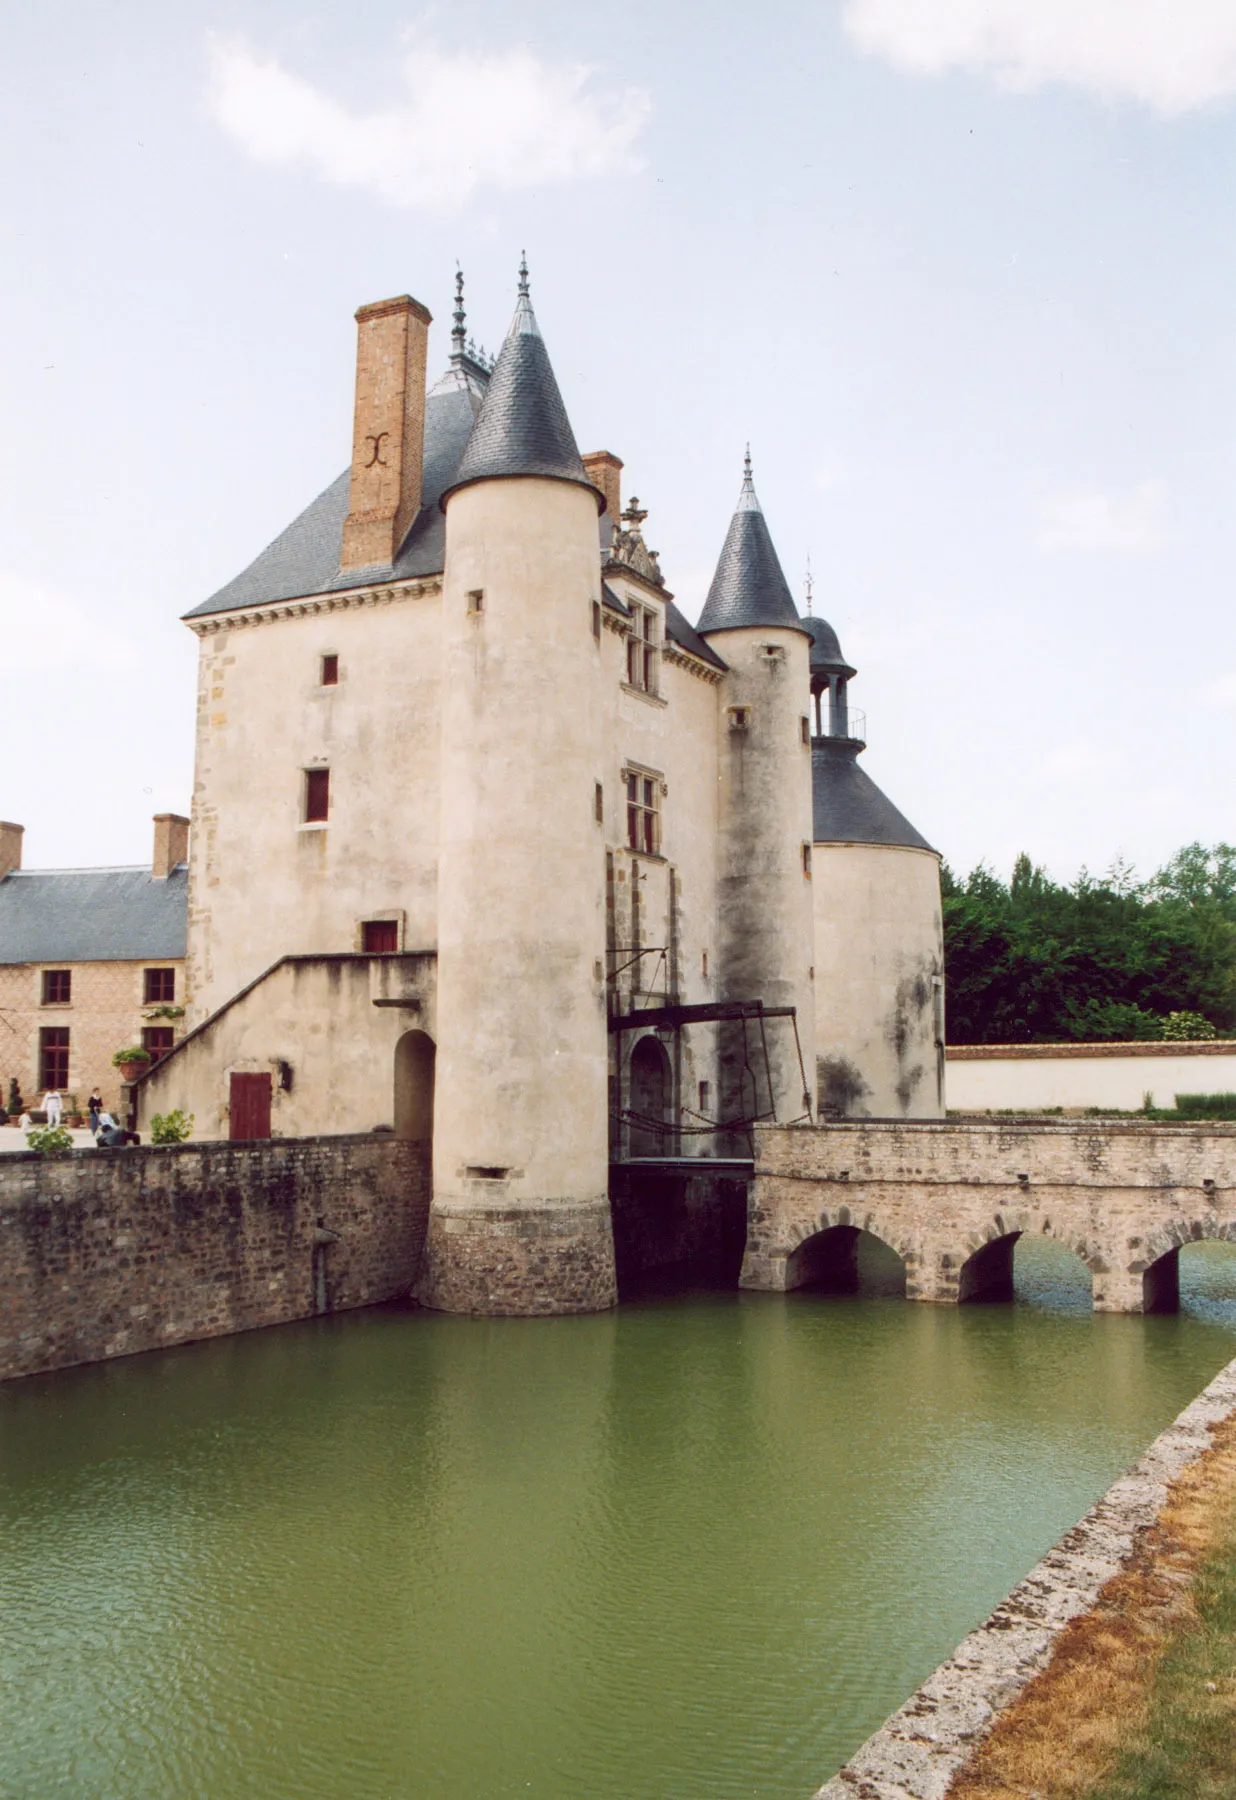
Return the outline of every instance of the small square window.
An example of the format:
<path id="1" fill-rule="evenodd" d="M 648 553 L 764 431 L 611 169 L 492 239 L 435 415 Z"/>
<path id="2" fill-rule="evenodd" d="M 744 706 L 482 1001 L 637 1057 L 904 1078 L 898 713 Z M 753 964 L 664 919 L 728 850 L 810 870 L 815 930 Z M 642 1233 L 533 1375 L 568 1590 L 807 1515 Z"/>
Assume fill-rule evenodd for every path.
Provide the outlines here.
<path id="1" fill-rule="evenodd" d="M 805 877 L 810 878 L 812 873 L 812 848 L 810 843 L 802 843 L 802 859 L 803 873 Z"/>
<path id="2" fill-rule="evenodd" d="M 362 925 L 362 946 L 365 953 L 386 954 L 397 953 L 399 948 L 399 929 L 397 920 L 367 920 Z"/>
<path id="3" fill-rule="evenodd" d="M 175 970 L 166 968 L 149 968 L 144 971 L 144 1004 L 148 1005 L 173 1002 L 175 996 Z"/>
<path id="4" fill-rule="evenodd" d="M 304 816 L 305 823 L 325 822 L 329 815 L 329 793 L 330 771 L 324 768 L 306 770 Z"/>
<path id="5" fill-rule="evenodd" d="M 42 1001 L 43 1005 L 66 1004 L 71 1001 L 71 990 L 72 976 L 69 970 L 44 970 L 42 977 Z"/>
<path id="6" fill-rule="evenodd" d="M 707 1119 L 710 1103 L 710 1083 L 706 1080 L 700 1080 L 699 1085 L 699 1113 Z"/>
<path id="7" fill-rule="evenodd" d="M 324 686 L 334 685 L 338 684 L 339 672 L 338 668 L 339 660 L 337 654 L 332 653 L 321 656 L 320 683 Z"/>
<path id="8" fill-rule="evenodd" d="M 728 709 L 729 728 L 733 731 L 744 731 L 748 728 L 749 713 L 746 707 L 735 706 Z"/>
<path id="9" fill-rule="evenodd" d="M 467 612 L 472 615 L 480 614 L 484 609 L 484 590 L 471 590 L 467 596 Z"/>
<path id="10" fill-rule="evenodd" d="M 169 1026 L 142 1027 L 142 1046 L 150 1052 L 152 1062 L 156 1062 L 173 1048 L 174 1030 Z"/>
<path id="11" fill-rule="evenodd" d="M 810 728 L 810 718 L 805 715 L 801 717 L 801 739 L 804 746 L 810 746 L 811 735 Z"/>

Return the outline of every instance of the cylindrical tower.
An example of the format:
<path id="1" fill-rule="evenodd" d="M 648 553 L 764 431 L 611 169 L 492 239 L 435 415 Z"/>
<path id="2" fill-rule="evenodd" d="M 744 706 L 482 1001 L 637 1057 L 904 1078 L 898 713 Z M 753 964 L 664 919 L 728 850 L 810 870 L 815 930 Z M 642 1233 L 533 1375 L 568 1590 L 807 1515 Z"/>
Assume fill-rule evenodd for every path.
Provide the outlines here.
<path id="1" fill-rule="evenodd" d="M 814 1026 L 813 977 L 809 635 L 799 618 L 753 487 L 749 454 L 739 501 L 697 629 L 729 666 L 719 692 L 720 782 L 718 998 L 724 1002 L 762 1002 L 765 1009 L 794 1009 L 794 1017 L 723 1022 L 720 1031 L 721 1118 L 737 1123 L 729 1144 L 742 1154 L 748 1140 L 738 1121 L 810 1121 Z"/>
<path id="2" fill-rule="evenodd" d="M 939 856 L 857 764 L 865 745 L 865 718 L 849 710 L 847 688 L 856 671 L 845 661 L 835 632 L 824 620 L 807 619 L 812 634 L 811 677 L 815 731 L 812 744 L 816 1003 L 817 1106 L 821 1117 L 939 1118 L 944 1112 L 944 976 Z"/>
<path id="3" fill-rule="evenodd" d="M 595 783 L 602 777 L 599 647 L 592 630 L 592 605 L 600 594 L 598 492 L 589 484 L 530 304 L 523 269 L 519 305 L 454 482 L 443 498 L 446 527 L 442 638 L 442 739 L 434 1188 L 420 1298 L 437 1309 L 491 1313 L 556 1313 L 606 1308 L 617 1299 L 607 1182 L 607 1032 L 604 985 L 604 845 L 594 814 Z"/>

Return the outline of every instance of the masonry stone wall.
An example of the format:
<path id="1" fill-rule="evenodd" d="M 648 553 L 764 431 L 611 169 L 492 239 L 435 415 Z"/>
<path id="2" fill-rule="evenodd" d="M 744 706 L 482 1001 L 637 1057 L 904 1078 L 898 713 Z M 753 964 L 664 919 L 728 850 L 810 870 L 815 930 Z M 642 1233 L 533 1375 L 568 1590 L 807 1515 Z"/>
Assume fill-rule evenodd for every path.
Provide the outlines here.
<path id="1" fill-rule="evenodd" d="M 430 1194 L 429 1146 L 386 1137 L 360 1136 L 69 1153 L 49 1158 L 17 1153 L 0 1160 L 0 1379 L 37 1372 L 372 1304 L 410 1292 L 420 1266 Z"/>
<path id="2" fill-rule="evenodd" d="M 780 1290 L 804 1284 L 818 1275 L 822 1234 L 866 1230 L 891 1246 L 905 1262 L 909 1299 L 947 1302 L 993 1296 L 1011 1280 L 1012 1245 L 1022 1232 L 1054 1238 L 1075 1252 L 1091 1270 L 1095 1309 L 1134 1312 L 1172 1303 L 1179 1247 L 1203 1239 L 1236 1240 L 1236 1125 L 1181 1126 L 1105 1120 L 846 1122 L 828 1126 L 756 1129 L 756 1167 L 742 1284 Z"/>

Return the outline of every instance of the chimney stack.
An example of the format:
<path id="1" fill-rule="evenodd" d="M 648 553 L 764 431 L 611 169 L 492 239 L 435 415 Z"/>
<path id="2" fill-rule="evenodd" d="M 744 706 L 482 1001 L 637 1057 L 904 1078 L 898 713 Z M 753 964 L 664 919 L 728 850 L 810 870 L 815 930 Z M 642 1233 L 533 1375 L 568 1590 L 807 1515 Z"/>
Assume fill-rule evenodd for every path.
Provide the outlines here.
<path id="1" fill-rule="evenodd" d="M 0 881 L 13 870 L 20 870 L 24 827 L 19 824 L 0 821 Z"/>
<path id="2" fill-rule="evenodd" d="M 166 880 L 177 866 L 187 861 L 190 822 L 188 818 L 170 813 L 154 815 L 154 847 L 152 873 L 155 880 Z"/>
<path id="3" fill-rule="evenodd" d="M 341 565 L 344 570 L 391 563 L 420 507 L 422 487 L 428 327 L 432 316 L 422 304 L 407 295 L 363 306 L 357 311 L 358 339 L 353 448 L 349 511 L 343 529 Z"/>
<path id="4" fill-rule="evenodd" d="M 621 499 L 620 473 L 624 466 L 621 460 L 607 450 L 584 455 L 582 459 L 589 481 L 603 493 L 606 503 L 605 511 L 609 514 L 615 530 L 620 529 Z"/>

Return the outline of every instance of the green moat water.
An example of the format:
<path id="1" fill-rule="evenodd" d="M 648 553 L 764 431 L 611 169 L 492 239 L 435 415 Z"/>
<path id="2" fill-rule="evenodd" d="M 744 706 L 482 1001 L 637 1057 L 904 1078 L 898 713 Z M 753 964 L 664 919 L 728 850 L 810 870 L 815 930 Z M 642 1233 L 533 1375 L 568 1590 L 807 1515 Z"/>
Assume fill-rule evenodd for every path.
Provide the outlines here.
<path id="1" fill-rule="evenodd" d="M 1225 1247 L 1199 1246 L 1181 1261 L 1191 1312 L 1168 1318 L 1091 1317 L 1054 1260 L 1019 1253 L 1019 1274 L 1041 1303 L 951 1310 L 881 1298 L 708 1294 L 650 1297 L 604 1317 L 483 1322 L 392 1308 L 11 1383 L 0 1392 L 0 1788 L 7 1800 L 411 1800 L 805 1800 L 1236 1351 L 1236 1260 Z"/>

